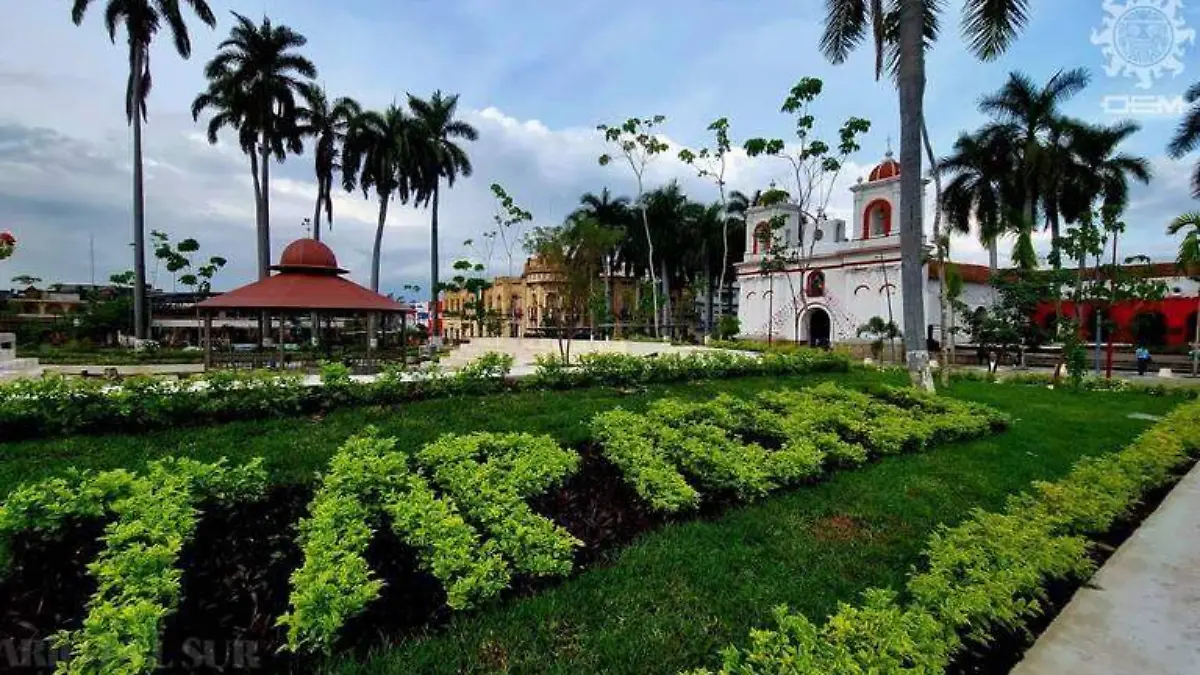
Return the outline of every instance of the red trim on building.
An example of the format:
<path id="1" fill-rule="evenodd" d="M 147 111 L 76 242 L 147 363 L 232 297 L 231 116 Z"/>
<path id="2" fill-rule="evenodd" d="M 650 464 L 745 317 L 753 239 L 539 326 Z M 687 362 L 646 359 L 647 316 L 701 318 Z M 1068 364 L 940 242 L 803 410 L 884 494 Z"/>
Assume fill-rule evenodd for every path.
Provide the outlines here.
<path id="1" fill-rule="evenodd" d="M 871 235 L 870 228 L 872 212 L 878 207 L 883 211 L 884 236 L 890 236 L 892 225 L 892 205 L 885 199 L 879 198 L 870 202 L 865 209 L 863 214 L 862 235 L 862 239 L 870 239 Z"/>
<path id="2" fill-rule="evenodd" d="M 1136 339 L 1133 332 L 1134 318 L 1140 314 L 1162 314 L 1165 320 L 1165 345 L 1170 346 L 1184 346 L 1191 342 L 1193 335 L 1190 329 L 1192 318 L 1197 312 L 1197 298 L 1184 296 L 1167 298 L 1157 301 L 1145 301 L 1133 300 L 1117 302 L 1110 309 L 1102 303 L 1099 307 L 1116 326 L 1113 336 L 1114 342 L 1131 343 Z M 1039 325 L 1045 327 L 1051 324 L 1055 316 L 1055 308 L 1053 302 L 1042 302 L 1034 312 L 1034 321 Z M 1068 317 L 1075 317 L 1075 303 L 1065 300 L 1062 304 L 1062 315 Z M 1092 306 L 1085 302 L 1082 307 L 1082 315 L 1085 322 L 1093 320 Z M 1090 334 L 1091 327 L 1082 327 L 1083 335 Z"/>

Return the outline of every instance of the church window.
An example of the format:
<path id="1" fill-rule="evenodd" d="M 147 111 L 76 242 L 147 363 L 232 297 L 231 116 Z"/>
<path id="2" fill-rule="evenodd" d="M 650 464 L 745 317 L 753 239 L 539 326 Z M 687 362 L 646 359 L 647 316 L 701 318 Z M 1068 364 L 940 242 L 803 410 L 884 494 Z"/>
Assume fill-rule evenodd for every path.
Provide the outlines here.
<path id="1" fill-rule="evenodd" d="M 892 227 L 892 211 L 890 203 L 882 199 L 874 200 L 866 207 L 863 218 L 863 239 L 890 236 Z"/>

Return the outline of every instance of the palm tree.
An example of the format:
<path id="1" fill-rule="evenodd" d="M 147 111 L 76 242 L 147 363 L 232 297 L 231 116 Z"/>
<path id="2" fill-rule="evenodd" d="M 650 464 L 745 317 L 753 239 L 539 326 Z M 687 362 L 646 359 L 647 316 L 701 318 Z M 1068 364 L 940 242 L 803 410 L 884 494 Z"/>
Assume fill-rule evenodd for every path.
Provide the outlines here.
<path id="1" fill-rule="evenodd" d="M 982 99 L 979 105 L 980 111 L 993 116 L 999 122 L 1010 127 L 1012 136 L 1018 140 L 1016 162 L 1021 179 L 1022 205 L 1020 226 L 1021 240 L 1031 247 L 1028 234 L 1034 229 L 1040 197 L 1045 194 L 1044 187 L 1048 177 L 1056 176 L 1055 154 L 1050 142 L 1052 137 L 1062 134 L 1061 105 L 1086 87 L 1090 78 L 1085 68 L 1057 72 L 1045 85 L 1039 88 L 1028 75 L 1018 72 L 1011 72 L 1008 80 L 999 91 Z M 1056 219 L 1051 221 L 1051 260 L 1060 262 L 1058 225 Z"/>
<path id="2" fill-rule="evenodd" d="M 271 262 L 270 243 L 270 159 L 272 155 L 281 163 L 289 153 L 298 154 L 303 151 L 297 95 L 301 95 L 318 72 L 310 60 L 294 51 L 307 43 L 306 38 L 286 25 L 275 25 L 265 16 L 259 26 L 243 15 L 233 12 L 236 22 L 229 35 L 218 47 L 218 53 L 206 65 L 205 74 L 209 82 L 209 89 L 200 95 L 193 104 L 193 116 L 209 107 L 220 110 L 227 105 L 237 106 L 230 116 L 240 127 L 248 125 L 258 136 L 257 148 L 261 165 L 261 181 L 256 191 L 258 220 L 257 226 L 259 278 L 267 278 Z"/>
<path id="3" fill-rule="evenodd" d="M 875 51 L 875 68 L 877 78 L 887 63 L 895 76 L 898 87 L 901 122 L 901 200 L 899 217 L 902 255 L 902 284 L 905 289 L 923 289 L 922 168 L 921 146 L 925 81 L 925 50 L 937 36 L 939 14 L 946 4 L 933 0 L 827 0 L 827 20 L 820 48 L 833 63 L 843 63 L 870 33 Z M 1028 0 L 963 0 L 963 33 L 972 51 L 983 60 L 993 59 L 1005 50 L 1027 20 Z M 924 293 L 910 291 L 903 294 L 904 332 L 910 375 L 925 388 L 932 389 L 925 343 Z"/>
<path id="4" fill-rule="evenodd" d="M 668 333 L 672 331 L 671 324 L 673 317 L 671 298 L 672 281 L 680 280 L 688 247 L 693 243 L 685 231 L 687 219 L 686 210 L 689 202 L 676 180 L 643 195 L 641 205 L 646 214 L 646 221 L 652 223 L 650 240 L 656 243 L 658 273 L 662 286 L 663 301 L 662 312 Z"/>
<path id="5" fill-rule="evenodd" d="M 124 27 L 128 42 L 129 72 L 125 101 L 127 121 L 133 128 L 133 228 L 134 268 L 134 333 L 141 340 L 147 335 L 147 303 L 146 298 L 144 201 L 143 184 L 142 123 L 147 120 L 146 96 L 152 84 L 149 60 L 151 43 L 164 22 L 169 26 L 176 51 L 185 60 L 191 55 L 190 35 L 178 0 L 107 0 L 104 19 L 107 31 L 114 44 L 118 26 Z M 215 16 L 205 0 L 187 0 L 187 4 L 201 21 L 211 28 L 216 24 Z M 73 0 L 71 17 L 76 26 L 81 24 L 93 0 Z"/>
<path id="6" fill-rule="evenodd" d="M 438 225 L 440 185 L 443 178 L 451 188 L 458 176 L 469 177 L 473 169 L 466 151 L 458 144 L 457 140 L 474 141 L 478 139 L 478 131 L 466 122 L 454 118 L 459 98 L 457 94 L 444 96 L 441 91 L 435 91 L 427 101 L 409 94 L 408 103 L 414 118 L 417 163 L 420 167 L 421 180 L 417 196 L 422 203 L 431 204 L 431 326 L 437 327 L 438 237 Z"/>
<path id="7" fill-rule="evenodd" d="M 415 181 L 413 146 L 414 122 L 403 109 L 393 104 L 382 113 L 374 111 L 363 112 L 351 122 L 346 134 L 343 156 L 343 186 L 348 191 L 360 187 L 366 197 L 373 188 L 379 203 L 379 213 L 373 247 L 370 283 L 372 291 L 379 291 L 382 236 L 388 213 L 388 204 L 395 197 L 405 204 L 412 195 Z"/>
<path id="8" fill-rule="evenodd" d="M 361 107 L 353 98 L 341 97 L 331 102 L 325 90 L 318 85 L 305 86 L 303 92 L 307 105 L 297 113 L 302 133 L 314 139 L 314 170 L 317 183 L 317 194 L 312 222 L 314 239 L 320 240 L 321 215 L 323 210 L 330 228 L 333 223 L 332 197 L 335 171 L 341 170 L 341 152 L 350 123 L 362 113 Z"/>
<path id="9" fill-rule="evenodd" d="M 1200 211 L 1183 214 L 1176 218 L 1168 227 L 1167 234 L 1174 236 L 1186 230 L 1184 237 L 1180 244 L 1176 263 L 1183 272 L 1194 278 L 1200 277 Z M 1192 374 L 1193 378 L 1197 377 L 1200 364 L 1200 296 L 1198 296 L 1196 317 L 1191 354 L 1192 358 Z"/>
<path id="10" fill-rule="evenodd" d="M 970 232 L 972 221 L 976 222 L 978 239 L 989 251 L 989 272 L 994 275 L 998 269 L 998 239 L 1004 234 L 1008 212 L 1012 207 L 1013 194 L 1009 148 L 1012 139 L 997 128 L 984 128 L 974 134 L 960 134 L 953 147 L 953 154 L 937 160 L 937 170 L 942 175 L 951 177 L 942 194 L 942 209 L 947 218 L 948 229 L 953 233 L 966 234 Z"/>
<path id="11" fill-rule="evenodd" d="M 613 197 L 606 186 L 599 195 L 589 192 L 580 196 L 580 206 L 571 214 L 570 218 L 581 217 L 590 219 L 617 232 L 626 233 L 631 216 L 629 197 Z M 605 295 L 606 311 L 612 314 L 613 300 L 612 279 L 621 257 L 626 237 L 622 236 L 616 245 L 609 251 L 605 261 Z"/>
<path id="12" fill-rule="evenodd" d="M 1185 98 L 1191 107 L 1181 122 L 1167 149 L 1172 158 L 1178 159 L 1200 147 L 1200 81 L 1190 87 L 1185 94 Z M 1195 198 L 1200 199 L 1200 161 L 1197 162 L 1192 179 L 1192 193 Z"/>

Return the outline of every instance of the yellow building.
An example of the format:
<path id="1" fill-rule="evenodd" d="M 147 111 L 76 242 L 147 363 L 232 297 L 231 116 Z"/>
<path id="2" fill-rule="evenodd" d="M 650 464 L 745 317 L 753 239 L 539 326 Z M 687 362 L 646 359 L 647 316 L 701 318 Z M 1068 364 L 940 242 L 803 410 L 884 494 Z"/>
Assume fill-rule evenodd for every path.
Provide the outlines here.
<path id="1" fill-rule="evenodd" d="M 484 291 L 482 300 L 487 314 L 481 335 L 475 312 L 469 309 L 473 299 L 468 291 L 456 291 L 443 293 L 444 335 L 450 339 L 465 339 L 478 336 L 522 337 L 527 336 L 546 336 L 556 326 L 555 313 L 562 311 L 563 277 L 561 272 L 546 264 L 535 256 L 526 261 L 520 277 L 508 276 L 496 277 L 489 288 Z M 613 316 L 626 322 L 632 310 L 635 282 L 631 277 L 613 275 Z M 597 290 L 602 293 L 605 281 L 602 275 L 597 280 Z M 580 320 L 577 327 L 584 328 L 587 321 Z"/>

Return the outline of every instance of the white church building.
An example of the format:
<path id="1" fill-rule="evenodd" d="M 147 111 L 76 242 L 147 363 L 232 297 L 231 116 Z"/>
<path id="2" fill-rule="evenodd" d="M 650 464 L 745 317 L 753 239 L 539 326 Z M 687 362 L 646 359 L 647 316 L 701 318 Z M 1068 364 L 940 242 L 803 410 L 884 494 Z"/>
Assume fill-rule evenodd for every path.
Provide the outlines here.
<path id="1" fill-rule="evenodd" d="M 900 202 L 900 165 L 890 153 L 851 189 L 853 196 L 853 221 L 806 217 L 797 205 L 786 203 L 748 209 L 745 259 L 735 265 L 740 294 L 738 314 L 743 338 L 805 341 L 812 345 L 825 345 L 858 338 L 857 329 L 875 316 L 893 320 L 902 330 L 902 313 L 901 252 L 898 217 Z M 924 296 L 927 325 L 938 326 L 940 312 L 938 283 L 929 281 L 928 264 L 921 275 L 925 287 L 916 291 Z M 983 304 L 988 291 L 985 284 L 966 283 L 963 298 L 969 305 Z M 775 236 L 776 256 L 769 256 L 770 236 Z M 764 266 L 764 260 L 783 261 L 782 269 L 777 265 Z M 772 222 L 782 222 L 783 226 L 772 228 Z M 931 329 L 926 334 L 938 338 Z"/>

